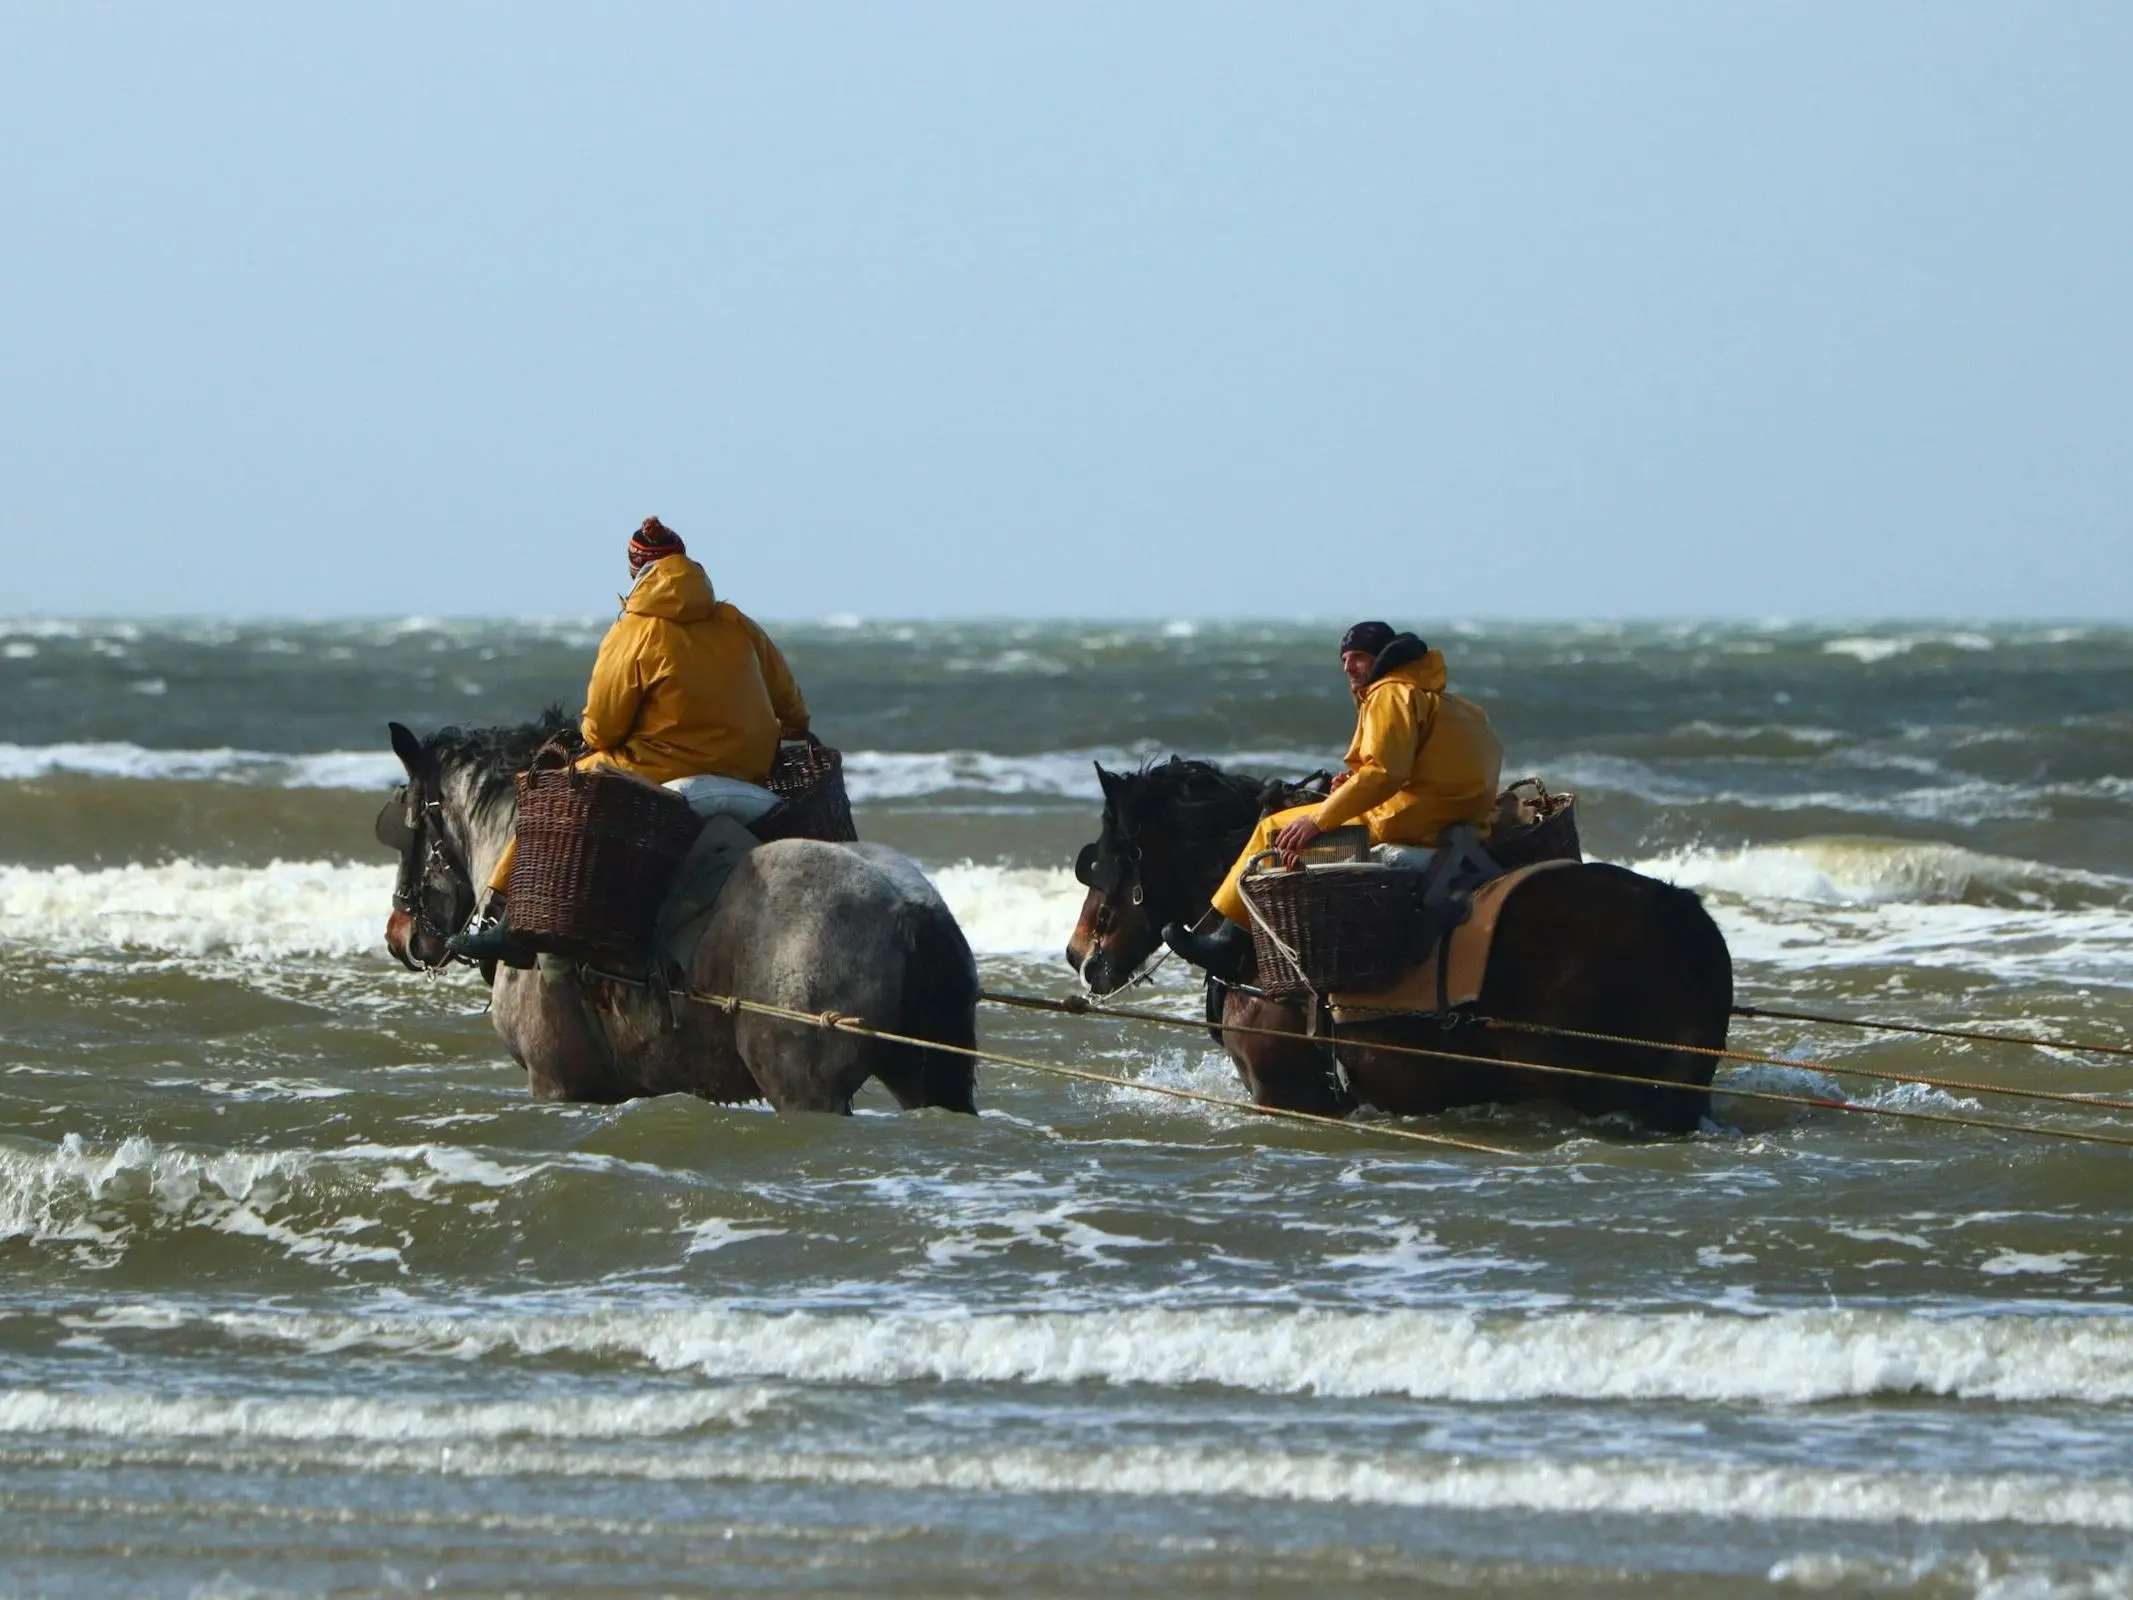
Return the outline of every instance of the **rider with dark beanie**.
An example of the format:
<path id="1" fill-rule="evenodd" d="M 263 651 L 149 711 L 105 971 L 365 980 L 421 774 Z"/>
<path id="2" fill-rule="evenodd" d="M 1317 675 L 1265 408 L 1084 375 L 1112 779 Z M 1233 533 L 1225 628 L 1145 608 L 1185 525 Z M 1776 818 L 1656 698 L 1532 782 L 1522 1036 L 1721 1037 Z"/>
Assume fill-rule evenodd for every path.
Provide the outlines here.
<path id="1" fill-rule="evenodd" d="M 762 785 L 770 774 L 780 740 L 805 736 L 810 715 L 783 656 L 761 627 L 730 603 L 718 599 L 703 568 L 688 557 L 683 540 L 654 516 L 632 533 L 628 550 L 632 587 L 598 652 L 580 730 L 588 751 L 576 766 L 624 771 L 655 783 L 707 773 Z M 447 941 L 454 955 L 531 967 L 533 950 L 508 924 L 506 897 L 517 846 L 514 838 L 491 875 L 487 910 L 479 925 Z"/>
<path id="2" fill-rule="evenodd" d="M 1237 979 L 1250 963 L 1249 916 L 1238 885 L 1248 863 L 1272 847 L 1293 866 L 1299 853 L 1322 833 L 1356 821 L 1368 826 L 1370 843 L 1435 846 L 1444 827 L 1467 822 L 1484 838 L 1493 820 L 1500 776 L 1502 748 L 1481 707 L 1448 691 L 1444 658 L 1412 633 L 1397 632 L 1384 621 L 1364 621 L 1348 629 L 1341 640 L 1340 661 L 1357 707 L 1357 727 L 1330 796 L 1322 802 L 1277 812 L 1263 819 L 1212 900 L 1224 921 L 1204 935 L 1172 923 L 1163 933 L 1171 949 L 1221 978 Z"/>

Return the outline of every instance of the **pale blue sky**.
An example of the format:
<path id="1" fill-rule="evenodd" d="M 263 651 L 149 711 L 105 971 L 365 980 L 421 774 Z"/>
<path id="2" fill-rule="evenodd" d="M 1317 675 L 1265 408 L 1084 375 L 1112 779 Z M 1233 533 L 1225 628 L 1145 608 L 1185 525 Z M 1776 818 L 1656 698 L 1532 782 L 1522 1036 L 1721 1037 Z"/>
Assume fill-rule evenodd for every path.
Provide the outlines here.
<path id="1" fill-rule="evenodd" d="M 681 530 L 724 590 L 761 615 L 2133 615 L 2133 5 L 620 4 L 106 5 L 15 0 L 0 12 L 0 612 L 599 612 L 613 604 L 627 529 L 649 511 Z"/>

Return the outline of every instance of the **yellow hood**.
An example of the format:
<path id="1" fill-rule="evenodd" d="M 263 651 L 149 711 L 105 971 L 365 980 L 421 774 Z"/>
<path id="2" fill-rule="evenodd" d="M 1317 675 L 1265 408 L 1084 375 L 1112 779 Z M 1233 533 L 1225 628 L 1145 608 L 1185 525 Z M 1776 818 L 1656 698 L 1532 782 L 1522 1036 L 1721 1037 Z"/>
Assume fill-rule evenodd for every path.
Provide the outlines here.
<path id="1" fill-rule="evenodd" d="M 1383 686 L 1396 683 L 1421 691 L 1441 694 L 1448 686 L 1448 673 L 1442 652 L 1431 648 L 1418 658 L 1393 667 L 1367 685 L 1357 697 L 1358 702 Z"/>
<path id="2" fill-rule="evenodd" d="M 684 623 L 699 622 L 711 616 L 718 604 L 713 588 L 702 566 L 684 555 L 665 556 L 644 568 L 623 603 L 626 613 Z"/>
<path id="3" fill-rule="evenodd" d="M 1358 725 L 1344 762 L 1351 776 L 1319 808 L 1314 818 L 1323 830 L 1361 819 L 1369 825 L 1372 843 L 1434 844 L 1446 824 L 1466 821 L 1485 833 L 1493 816 L 1502 750 L 1480 707 L 1447 690 L 1447 668 L 1441 652 L 1423 649 L 1419 640 L 1404 634 L 1379 654 L 1380 675 L 1358 694 Z"/>

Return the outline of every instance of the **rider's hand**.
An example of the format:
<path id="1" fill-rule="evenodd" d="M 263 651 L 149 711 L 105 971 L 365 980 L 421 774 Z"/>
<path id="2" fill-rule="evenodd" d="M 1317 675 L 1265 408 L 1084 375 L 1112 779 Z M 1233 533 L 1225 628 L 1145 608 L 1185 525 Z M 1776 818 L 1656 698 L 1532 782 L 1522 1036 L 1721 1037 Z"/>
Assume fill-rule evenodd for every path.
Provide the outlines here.
<path id="1" fill-rule="evenodd" d="M 1329 791 L 1336 790 L 1348 782 L 1353 776 L 1352 772 L 1342 771 L 1332 777 L 1329 787 Z"/>
<path id="2" fill-rule="evenodd" d="M 1286 865 L 1292 869 L 1296 866 L 1298 854 L 1316 840 L 1323 831 L 1311 817 L 1303 817 L 1289 824 L 1275 837 L 1274 845 L 1282 854 Z"/>

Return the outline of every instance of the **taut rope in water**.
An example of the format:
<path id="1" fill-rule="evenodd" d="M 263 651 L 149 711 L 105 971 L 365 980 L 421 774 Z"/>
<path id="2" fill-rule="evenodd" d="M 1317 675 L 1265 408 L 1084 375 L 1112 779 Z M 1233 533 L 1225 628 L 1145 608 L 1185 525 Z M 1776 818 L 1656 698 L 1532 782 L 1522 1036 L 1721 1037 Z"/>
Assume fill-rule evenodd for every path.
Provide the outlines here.
<path id="1" fill-rule="evenodd" d="M 1736 1005 L 1732 1009 L 1732 1015 L 1753 1019 L 1791 1021 L 1978 1042 L 2015 1044 L 2040 1049 L 2133 1058 L 2133 1046 L 2037 1037 L 2000 1031 L 1952 1028 L 1890 1022 L 1796 1011 Z"/>
<path id="2" fill-rule="evenodd" d="M 688 990 L 684 998 L 734 1015 L 743 1012 L 1051 1075 L 1220 1107 L 1237 1113 L 1383 1135 L 1436 1146 L 1506 1156 L 1519 1154 L 1506 1148 L 1450 1136 L 1275 1107 L 972 1047 L 958 1046 L 873 1027 L 858 1018 L 833 1011 L 816 1013 L 740 997 Z M 1741 1099 L 2132 1149 L 2133 1137 L 2097 1131 L 2051 1128 L 1991 1118 L 1860 1104 L 1846 1100 L 1742 1088 L 1710 1090 Z M 1483 1025 L 1700 1054 L 1755 1063 L 1859 1075 L 1932 1087 L 1961 1086 L 1988 1092 L 2056 1100 L 2088 1108 L 2133 1108 L 2128 1103 L 1864 1071 L 1805 1061 L 1478 1018 Z M 1685 1092 L 1705 1091 L 1678 1081 L 1384 1042 L 1358 1041 L 1379 1052 Z M 1100 1005 L 1077 995 L 1066 1000 L 981 990 L 980 1001 L 1010 1007 L 1206 1031 L 1216 1025 L 1161 1013 Z M 1293 1031 L 1241 1025 L 1220 1025 L 1224 1032 L 1296 1042 L 1310 1038 Z"/>
<path id="3" fill-rule="evenodd" d="M 1516 1150 L 1450 1136 L 1244 1102 L 1179 1087 L 1152 1084 L 1105 1073 L 1011 1056 L 974 1047 L 964 1047 L 875 1028 L 852 1016 L 834 1011 L 815 1013 L 739 997 L 688 990 L 686 999 L 720 1009 L 730 1015 L 744 1012 L 828 1030 L 948 1053 L 1016 1068 L 1218 1106 L 1234 1112 L 1347 1130 L 1352 1133 L 1375 1133 L 1436 1146 L 1501 1156 L 1517 1156 Z"/>
<path id="4" fill-rule="evenodd" d="M 1841 1099 L 1732 1087 L 1711 1090 L 1731 1097 L 1894 1119 L 1937 1123 L 2133 1149 L 2133 1136 L 2093 1131 L 2050 1128 L 1997 1119 L 1911 1109 L 1865 1105 Z M 1306 1043 L 1309 1037 L 1290 1030 L 1210 1023 L 1135 1009 L 1099 1005 L 1077 996 L 1064 1001 L 983 990 L 979 999 L 993 1004 L 1073 1015 L 1089 1015 L 1197 1031 L 1213 1030 Z M 1701 1093 L 1700 1087 L 1669 1080 L 1497 1057 L 1481 1057 L 1419 1046 L 1358 1040 L 1372 1051 L 1537 1072 L 1553 1075 Z M 1605 1035 L 1582 1035 L 1650 1048 L 1683 1050 L 1759 1063 L 1839 1074 L 1852 1070 L 1816 1063 Z M 2127 1105 L 2072 1096 L 2053 1096 L 2090 1109 Z M 1874 1072 L 1868 1075 L 1940 1088 L 1943 1083 Z M 2045 1091 L 2003 1091 L 1979 1084 L 1982 1091 L 2044 1097 Z M 1522 1024 L 1497 1024 L 1491 1019 L 1476 1019 L 1494 1026 L 1528 1027 Z"/>
<path id="5" fill-rule="evenodd" d="M 1474 1016 L 1470 1024 L 1492 1029 L 1678 1052 L 1745 1064 L 1774 1066 L 1959 1092 L 1984 1094 L 2061 1104 L 2090 1109 L 2133 1111 L 2133 1101 L 2069 1091 L 2042 1090 L 1936 1076 L 1900 1073 L 1809 1058 L 1789 1057 L 1650 1039 L 1641 1037 L 1480 1016 Z M 1386 1016 L 1415 1016 L 1419 1013 L 1386 1011 Z M 1343 1007 L 1349 1010 L 1372 1010 L 1368 1007 Z M 1361 1041 L 1375 1048 L 1395 1048 Z"/>

